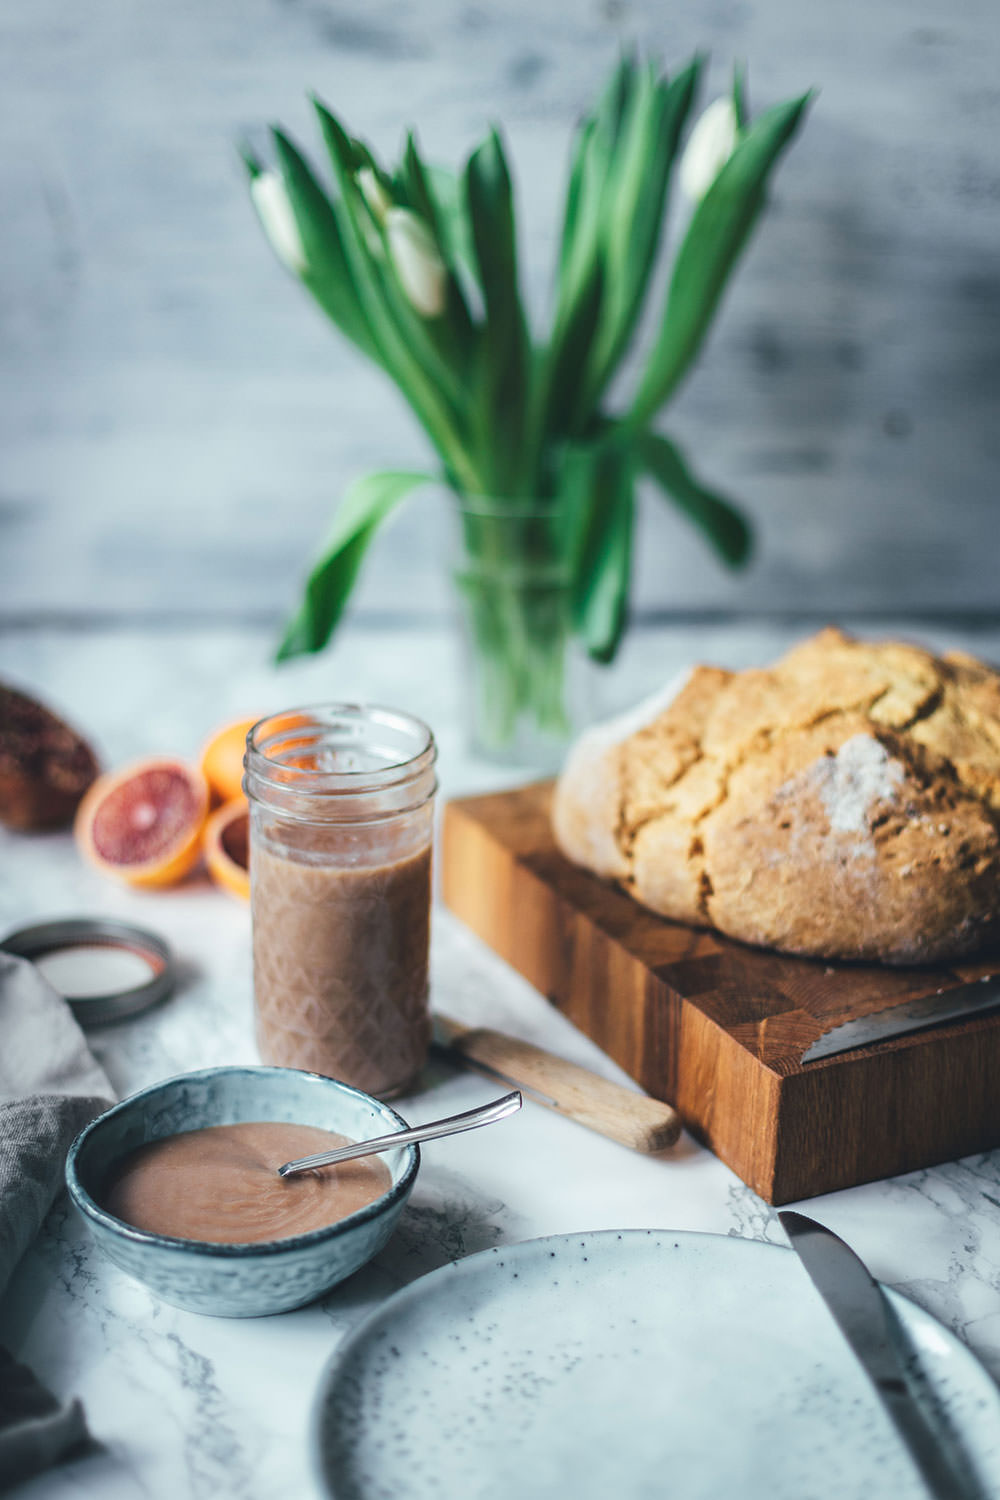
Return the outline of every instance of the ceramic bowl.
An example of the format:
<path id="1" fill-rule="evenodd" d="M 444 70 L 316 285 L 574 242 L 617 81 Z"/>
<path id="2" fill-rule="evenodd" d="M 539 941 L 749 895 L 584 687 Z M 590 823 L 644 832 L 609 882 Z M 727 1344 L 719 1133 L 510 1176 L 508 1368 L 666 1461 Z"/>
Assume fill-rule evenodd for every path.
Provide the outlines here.
<path id="1" fill-rule="evenodd" d="M 100 1207 L 101 1190 L 119 1159 L 138 1146 L 179 1132 L 221 1124 L 265 1120 L 316 1126 L 359 1140 L 406 1128 L 406 1123 L 392 1108 L 352 1087 L 319 1075 L 281 1067 L 216 1067 L 177 1076 L 133 1094 L 93 1120 L 76 1138 L 67 1157 L 66 1178 L 71 1198 L 84 1217 L 96 1243 L 114 1263 L 166 1301 L 192 1311 L 219 1316 L 260 1316 L 284 1311 L 309 1303 L 356 1271 L 382 1248 L 392 1233 L 416 1178 L 420 1148 L 411 1145 L 381 1154 L 393 1184 L 380 1198 L 345 1218 L 318 1230 L 274 1241 L 228 1245 L 175 1238 L 138 1230 Z"/>

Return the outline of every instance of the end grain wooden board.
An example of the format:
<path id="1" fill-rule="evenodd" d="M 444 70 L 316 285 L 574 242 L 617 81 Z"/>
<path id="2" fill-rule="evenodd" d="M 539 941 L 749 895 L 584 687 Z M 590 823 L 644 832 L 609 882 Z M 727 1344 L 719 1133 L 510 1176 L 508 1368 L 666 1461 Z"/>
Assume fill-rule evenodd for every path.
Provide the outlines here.
<path id="1" fill-rule="evenodd" d="M 649 913 L 620 890 L 566 861 L 555 847 L 549 825 L 550 782 L 448 803 L 443 822 L 443 896 L 451 910 L 593 1039 L 650 1093 L 675 1105 L 687 1127 L 769 1203 L 783 1204 L 1000 1145 L 1000 1014 L 972 1019 L 801 1066 L 799 1058 L 812 1041 L 841 1022 L 990 973 L 997 963 L 908 970 L 813 962 L 755 950 L 708 931 L 683 927 Z"/>

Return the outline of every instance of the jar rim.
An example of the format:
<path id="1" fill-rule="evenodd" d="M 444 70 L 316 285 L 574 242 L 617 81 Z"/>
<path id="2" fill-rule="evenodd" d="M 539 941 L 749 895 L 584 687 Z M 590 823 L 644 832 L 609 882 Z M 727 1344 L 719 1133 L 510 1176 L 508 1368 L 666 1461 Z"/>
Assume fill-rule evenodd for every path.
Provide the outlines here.
<path id="1" fill-rule="evenodd" d="M 254 777 L 296 796 L 353 796 L 370 791 L 379 791 L 414 779 L 434 766 L 438 752 L 432 731 L 424 721 L 407 712 L 384 705 L 344 701 L 313 704 L 282 710 L 258 720 L 247 733 L 244 763 L 247 778 Z M 414 736 L 414 752 L 375 766 L 343 767 L 328 770 L 286 762 L 275 753 L 283 747 L 288 751 L 302 746 L 302 733 L 311 734 L 313 744 L 339 720 L 372 725 Z"/>

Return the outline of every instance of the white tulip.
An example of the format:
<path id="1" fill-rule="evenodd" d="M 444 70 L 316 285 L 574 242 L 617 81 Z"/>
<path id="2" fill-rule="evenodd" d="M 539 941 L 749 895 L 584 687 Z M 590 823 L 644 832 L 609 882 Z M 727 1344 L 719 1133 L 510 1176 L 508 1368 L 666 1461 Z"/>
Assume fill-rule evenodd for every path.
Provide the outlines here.
<path id="1" fill-rule="evenodd" d="M 365 166 L 356 173 L 356 181 L 363 198 L 372 216 L 379 225 L 384 225 L 388 211 L 393 207 L 393 200 L 372 168 Z"/>
<path id="2" fill-rule="evenodd" d="M 385 227 L 390 257 L 405 294 L 412 305 L 425 318 L 437 317 L 444 312 L 446 300 L 447 269 L 438 252 L 433 238 L 426 224 L 416 215 L 405 209 L 393 207 L 386 212 Z"/>
<path id="3" fill-rule="evenodd" d="M 265 171 L 254 177 L 250 184 L 251 196 L 266 235 L 277 257 L 293 274 L 300 275 L 307 267 L 307 258 L 294 213 L 283 182 L 275 172 Z"/>
<path id="4" fill-rule="evenodd" d="M 732 98 L 725 96 L 717 99 L 708 106 L 695 124 L 681 158 L 679 169 L 680 186 L 686 197 L 694 203 L 703 198 L 737 145 L 739 134 L 739 126 Z"/>

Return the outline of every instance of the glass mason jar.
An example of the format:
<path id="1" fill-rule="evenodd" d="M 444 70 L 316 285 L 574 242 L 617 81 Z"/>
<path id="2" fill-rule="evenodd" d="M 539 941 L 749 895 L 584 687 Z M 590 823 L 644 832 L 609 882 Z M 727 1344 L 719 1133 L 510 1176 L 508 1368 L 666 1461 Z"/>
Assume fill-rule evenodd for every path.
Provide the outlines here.
<path id="1" fill-rule="evenodd" d="M 385 1099 L 406 1090 L 424 1065 L 429 1045 L 428 964 L 436 746 L 430 730 L 421 721 L 391 709 L 349 703 L 285 712 L 259 722 L 248 735 L 244 785 L 250 805 L 250 859 L 255 1008 L 258 1049 L 263 1062 L 321 1072 Z"/>
<path id="2" fill-rule="evenodd" d="M 460 597 L 467 684 L 465 699 L 472 749 L 494 761 L 546 770 L 557 769 L 570 742 L 590 717 L 593 668 L 572 628 L 571 524 L 565 506 L 558 500 L 538 502 L 458 496 L 460 549 L 453 575 Z"/>

